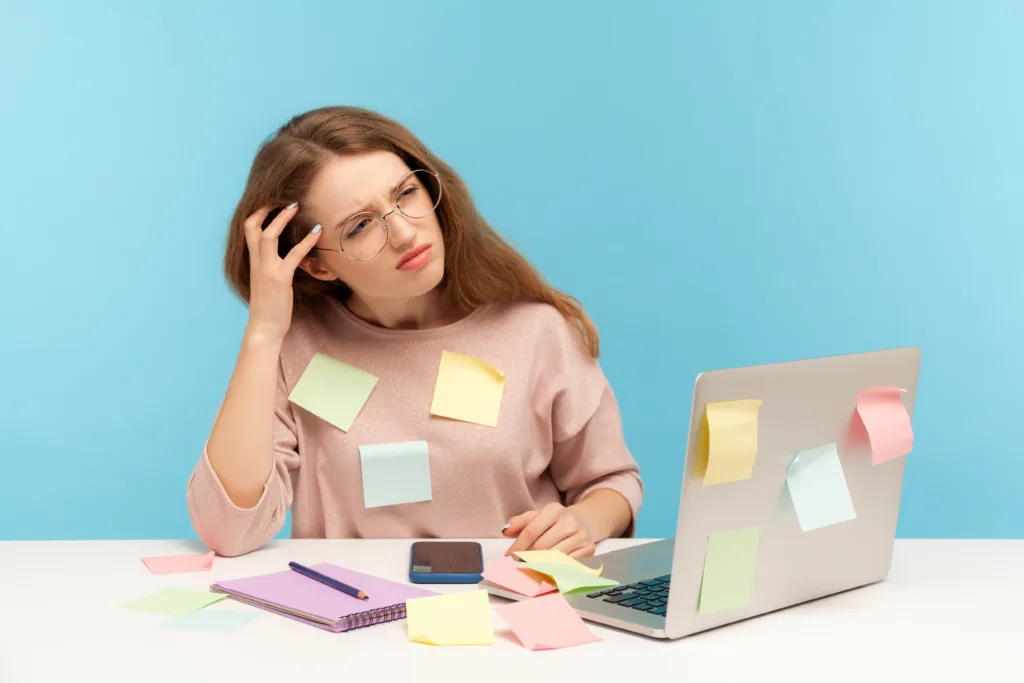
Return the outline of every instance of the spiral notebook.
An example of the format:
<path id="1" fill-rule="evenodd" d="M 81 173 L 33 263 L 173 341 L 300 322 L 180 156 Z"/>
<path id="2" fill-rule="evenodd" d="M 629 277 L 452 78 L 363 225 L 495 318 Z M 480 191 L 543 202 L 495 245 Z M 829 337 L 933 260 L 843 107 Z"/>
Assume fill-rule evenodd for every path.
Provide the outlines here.
<path id="1" fill-rule="evenodd" d="M 433 591 L 361 573 L 328 563 L 312 565 L 314 570 L 362 590 L 368 596 L 368 600 L 360 600 L 289 569 L 268 574 L 213 583 L 210 590 L 226 594 L 231 598 L 329 631 L 340 632 L 405 618 L 405 603 L 407 599 L 436 595 Z"/>

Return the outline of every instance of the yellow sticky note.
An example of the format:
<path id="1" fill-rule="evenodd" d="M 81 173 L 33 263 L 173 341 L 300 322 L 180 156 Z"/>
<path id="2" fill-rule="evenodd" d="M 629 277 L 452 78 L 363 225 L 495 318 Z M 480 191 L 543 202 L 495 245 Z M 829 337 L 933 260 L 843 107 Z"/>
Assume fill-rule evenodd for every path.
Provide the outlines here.
<path id="1" fill-rule="evenodd" d="M 360 369 L 321 353 L 316 353 L 289 395 L 289 400 L 347 433 L 376 385 L 378 378 Z"/>
<path id="2" fill-rule="evenodd" d="M 620 584 L 616 580 L 597 576 L 591 571 L 583 571 L 569 564 L 558 563 L 524 562 L 525 568 L 549 577 L 553 580 L 561 593 L 566 593 L 584 589 L 591 590 L 615 587 Z"/>
<path id="3" fill-rule="evenodd" d="M 707 425 L 707 465 L 703 481 L 704 486 L 726 483 L 751 478 L 757 453 L 758 433 L 758 410 L 763 402 L 757 398 L 732 401 L 708 403 L 705 410 L 705 418 Z"/>
<path id="4" fill-rule="evenodd" d="M 517 557 L 527 563 L 558 564 L 563 564 L 571 566 L 583 572 L 589 573 L 596 576 L 601 574 L 603 570 L 603 563 L 596 569 L 583 564 L 559 550 L 549 549 L 547 550 L 519 551 L 513 552 Z"/>
<path id="5" fill-rule="evenodd" d="M 487 592 L 483 590 L 469 591 L 406 600 L 406 616 L 409 641 L 441 646 L 470 645 L 492 645 L 494 641 L 492 620 Z"/>
<path id="6" fill-rule="evenodd" d="M 445 350 L 442 354 L 431 406 L 431 414 L 442 417 L 493 427 L 497 424 L 506 376 L 500 371 L 484 361 L 469 356 Z"/>

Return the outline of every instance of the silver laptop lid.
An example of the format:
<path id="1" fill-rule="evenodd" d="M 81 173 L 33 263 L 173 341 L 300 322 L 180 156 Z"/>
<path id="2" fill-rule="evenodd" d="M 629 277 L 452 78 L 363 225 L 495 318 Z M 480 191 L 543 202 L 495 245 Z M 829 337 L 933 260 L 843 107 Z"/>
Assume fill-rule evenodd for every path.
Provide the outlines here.
<path id="1" fill-rule="evenodd" d="M 873 466 L 870 446 L 857 436 L 861 428 L 854 418 L 858 391 L 886 384 L 907 390 L 900 395 L 908 413 L 913 415 L 921 353 L 916 347 L 703 373 L 696 379 L 672 566 L 672 584 L 665 629 L 669 638 L 683 636 L 879 580 L 886 576 L 890 565 L 900 503 L 905 456 Z M 807 532 L 801 530 L 787 486 L 787 469 L 795 452 L 822 446 L 834 442 L 857 518 Z M 757 452 L 750 478 L 704 487 L 705 462 L 699 457 L 702 423 L 707 403 L 758 398 Z M 709 535 L 758 527 L 754 572 L 749 602 L 743 606 L 703 614 L 697 611 Z"/>

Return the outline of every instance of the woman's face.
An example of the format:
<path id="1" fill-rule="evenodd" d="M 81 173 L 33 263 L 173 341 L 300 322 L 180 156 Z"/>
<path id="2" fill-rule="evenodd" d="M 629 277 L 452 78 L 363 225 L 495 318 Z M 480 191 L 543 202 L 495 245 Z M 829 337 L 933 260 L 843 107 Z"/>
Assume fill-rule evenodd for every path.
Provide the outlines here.
<path id="1" fill-rule="evenodd" d="M 334 158 L 318 173 L 300 209 L 314 222 L 322 224 L 323 234 L 311 255 L 316 258 L 303 264 L 304 270 L 321 280 L 340 279 L 362 300 L 417 297 L 432 291 L 444 275 L 444 247 L 438 216 L 434 208 L 438 180 L 430 173 L 416 173 L 392 152 L 376 151 Z"/>

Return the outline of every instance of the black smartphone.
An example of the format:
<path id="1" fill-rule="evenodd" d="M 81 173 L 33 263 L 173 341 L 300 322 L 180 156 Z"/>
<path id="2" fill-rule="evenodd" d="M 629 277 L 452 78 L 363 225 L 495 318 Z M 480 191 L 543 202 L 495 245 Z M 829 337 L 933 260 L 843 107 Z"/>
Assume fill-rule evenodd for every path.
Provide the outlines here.
<path id="1" fill-rule="evenodd" d="M 469 541 L 417 541 L 411 545 L 409 577 L 411 582 L 428 584 L 479 583 L 482 579 L 483 566 L 482 549 L 480 543 Z"/>

